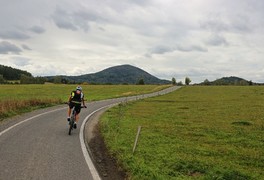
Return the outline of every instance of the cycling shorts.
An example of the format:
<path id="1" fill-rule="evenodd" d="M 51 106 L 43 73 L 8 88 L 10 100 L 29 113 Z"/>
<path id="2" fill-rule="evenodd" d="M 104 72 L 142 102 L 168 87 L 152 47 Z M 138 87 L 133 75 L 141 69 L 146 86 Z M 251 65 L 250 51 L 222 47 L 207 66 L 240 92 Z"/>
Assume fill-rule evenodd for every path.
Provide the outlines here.
<path id="1" fill-rule="evenodd" d="M 69 103 L 69 107 L 71 110 L 74 106 L 75 108 L 76 114 L 79 114 L 81 110 L 81 104 L 72 102 Z"/>

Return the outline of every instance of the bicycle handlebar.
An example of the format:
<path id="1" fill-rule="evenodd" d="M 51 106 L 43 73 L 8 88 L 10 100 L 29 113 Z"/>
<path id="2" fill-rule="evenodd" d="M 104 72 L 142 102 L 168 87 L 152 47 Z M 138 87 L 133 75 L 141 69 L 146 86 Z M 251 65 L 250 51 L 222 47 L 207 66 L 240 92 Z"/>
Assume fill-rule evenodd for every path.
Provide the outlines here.
<path id="1" fill-rule="evenodd" d="M 80 108 L 87 108 L 86 104 L 85 106 L 80 106 Z M 63 103 L 69 105 L 70 102 L 67 102 Z"/>

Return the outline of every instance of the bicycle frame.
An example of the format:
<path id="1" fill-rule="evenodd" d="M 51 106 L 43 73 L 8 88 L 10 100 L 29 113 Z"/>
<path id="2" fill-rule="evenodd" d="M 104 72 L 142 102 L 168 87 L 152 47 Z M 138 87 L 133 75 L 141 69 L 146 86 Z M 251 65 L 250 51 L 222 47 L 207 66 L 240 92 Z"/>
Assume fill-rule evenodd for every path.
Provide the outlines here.
<path id="1" fill-rule="evenodd" d="M 73 107 L 72 112 L 70 119 L 69 126 L 70 124 L 69 131 L 69 135 L 71 135 L 71 131 L 73 130 L 74 123 L 76 120 L 76 114 L 75 107 Z"/>
<path id="2" fill-rule="evenodd" d="M 69 124 L 70 125 L 69 130 L 69 135 L 71 135 L 71 130 L 72 132 L 74 124 L 76 121 L 76 116 L 75 105 L 72 109 L 72 111 Z M 82 106 L 79 108 L 86 108 L 86 106 Z"/>

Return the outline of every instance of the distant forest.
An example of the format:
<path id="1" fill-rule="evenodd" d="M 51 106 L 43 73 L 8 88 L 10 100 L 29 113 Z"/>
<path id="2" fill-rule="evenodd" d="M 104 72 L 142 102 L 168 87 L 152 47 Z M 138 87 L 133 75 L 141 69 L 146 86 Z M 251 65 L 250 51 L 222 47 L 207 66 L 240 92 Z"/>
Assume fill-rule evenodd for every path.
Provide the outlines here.
<path id="1" fill-rule="evenodd" d="M 2 75 L 5 80 L 19 80 L 22 74 L 29 77 L 32 77 L 32 74 L 26 71 L 20 70 L 21 69 L 16 69 L 11 67 L 0 65 L 0 75 Z"/>
<path id="2" fill-rule="evenodd" d="M 8 66 L 0 65 L 0 84 L 20 83 L 21 84 L 44 84 L 46 80 L 46 78 L 40 77 L 33 77 L 31 73 L 29 73 L 29 72 L 14 68 Z"/>
<path id="3" fill-rule="evenodd" d="M 56 75 L 58 76 L 37 77 L 33 77 L 31 73 L 10 67 L 6 66 L 0 65 L 0 84 L 9 84 L 13 83 L 18 84 L 18 83 L 23 84 L 43 84 L 46 82 L 58 84 L 110 84 L 108 85 L 115 84 L 136 84 L 140 85 L 149 84 L 170 84 L 171 82 L 167 80 L 161 80 L 138 68 L 130 65 L 125 65 L 117 66 L 109 68 L 97 73 L 81 75 L 79 76 L 64 76 Z"/>
<path id="4" fill-rule="evenodd" d="M 0 65 L 0 84 L 43 84 L 47 82 L 58 84 L 104 84 L 167 84 L 171 83 L 175 85 L 183 85 L 182 82 L 176 82 L 176 78 L 172 78 L 172 82 L 165 80 L 161 80 L 157 78 L 138 68 L 129 65 L 125 65 L 113 67 L 107 69 L 97 73 L 78 76 L 61 76 L 39 77 L 33 77 L 32 74 L 26 71 L 14 68 L 8 66 Z M 238 77 L 233 76 L 229 77 L 225 77 L 218 79 L 214 81 L 205 80 L 198 84 L 193 85 L 201 85 L 205 86 L 216 85 L 236 85 L 240 86 L 257 85 L 264 85 L 263 83 L 255 83 L 250 80 L 250 81 Z M 189 79 L 190 83 L 192 81 Z"/>
<path id="5" fill-rule="evenodd" d="M 229 77 L 225 77 L 218 79 L 214 81 L 210 81 L 206 79 L 205 81 L 199 84 L 200 85 L 208 85 L 206 86 L 211 85 L 236 85 L 240 86 L 255 85 L 260 85 L 262 84 L 253 83 L 250 79 L 250 81 L 237 77 L 233 76 Z"/>

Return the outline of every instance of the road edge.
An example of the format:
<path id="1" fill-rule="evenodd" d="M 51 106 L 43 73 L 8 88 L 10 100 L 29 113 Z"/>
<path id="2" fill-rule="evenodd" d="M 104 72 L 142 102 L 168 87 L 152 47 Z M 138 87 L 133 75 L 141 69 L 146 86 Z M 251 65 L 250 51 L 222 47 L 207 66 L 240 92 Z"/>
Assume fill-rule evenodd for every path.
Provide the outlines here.
<path id="1" fill-rule="evenodd" d="M 104 109 L 107 109 L 113 106 L 118 104 L 119 103 L 115 103 L 105 106 L 102 107 L 94 111 L 87 116 L 86 117 L 82 123 L 81 127 L 80 128 L 80 132 L 79 137 L 81 145 L 81 148 L 86 162 L 94 180 L 101 180 L 101 178 L 93 162 L 91 155 L 92 155 L 91 152 L 90 148 L 88 144 L 86 144 L 84 132 L 85 132 L 85 126 L 87 122 L 92 116 L 98 112 L 99 112 Z"/>

